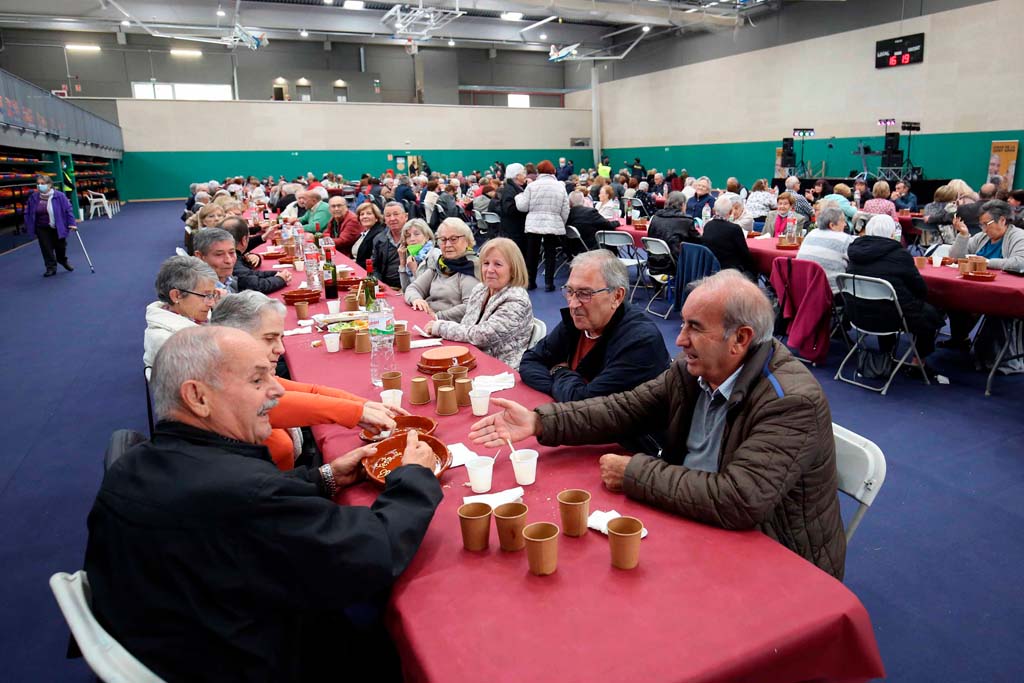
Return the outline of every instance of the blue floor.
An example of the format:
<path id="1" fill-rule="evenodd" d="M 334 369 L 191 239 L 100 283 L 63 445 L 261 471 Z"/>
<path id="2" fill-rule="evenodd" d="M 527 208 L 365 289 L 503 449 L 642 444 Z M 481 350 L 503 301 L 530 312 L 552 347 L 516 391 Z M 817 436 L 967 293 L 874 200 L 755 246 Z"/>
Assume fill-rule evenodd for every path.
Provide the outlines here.
<path id="1" fill-rule="evenodd" d="M 80 569 L 85 540 L 85 518 L 100 480 L 102 454 L 111 431 L 122 426 L 145 431 L 146 417 L 141 370 L 144 306 L 153 300 L 152 282 L 160 262 L 180 243 L 180 203 L 130 204 L 116 218 L 84 222 L 82 234 L 98 273 L 91 274 L 76 239 L 68 244 L 75 272 L 44 279 L 41 257 L 34 243 L 0 257 L 0 317 L 5 323 L 0 347 L 7 393 L 0 425 L 0 565 L 4 573 L 0 590 L 0 679 L 15 681 L 92 681 L 84 664 L 63 659 L 68 634 L 46 583 L 50 573 Z M 992 398 L 983 397 L 985 376 L 974 372 L 970 361 L 950 352 L 937 352 L 929 360 L 952 384 L 926 386 L 919 380 L 899 377 L 885 397 L 831 380 L 841 356 L 835 347 L 826 367 L 813 370 L 829 397 L 835 422 L 875 440 L 887 455 L 888 479 L 849 549 L 845 581 L 869 609 L 890 681 L 964 682 L 1021 681 L 1024 658 L 1017 641 L 1024 630 L 1024 594 L 1020 580 L 1024 548 L 1024 377 L 998 377 Z M 553 326 L 564 303 L 559 293 L 533 292 L 535 314 Z M 680 320 L 677 314 L 658 324 L 672 353 Z"/>

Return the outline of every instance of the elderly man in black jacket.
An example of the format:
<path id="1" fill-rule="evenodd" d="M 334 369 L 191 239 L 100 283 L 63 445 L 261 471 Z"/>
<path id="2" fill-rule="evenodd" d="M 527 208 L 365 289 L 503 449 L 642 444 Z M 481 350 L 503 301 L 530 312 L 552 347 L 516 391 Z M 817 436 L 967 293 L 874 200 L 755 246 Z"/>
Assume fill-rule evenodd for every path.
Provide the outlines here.
<path id="1" fill-rule="evenodd" d="M 524 354 L 519 369 L 523 381 L 529 386 L 550 395 L 558 402 L 574 401 L 626 391 L 661 374 L 670 363 L 665 343 L 657 327 L 641 310 L 631 307 L 625 300 L 629 275 L 617 257 L 605 250 L 585 252 L 574 258 L 569 278 L 563 290 L 568 300 L 568 308 L 562 310 L 562 321 L 544 339 Z M 650 447 L 643 435 L 624 435 L 623 443 L 628 447 Z"/>
<path id="2" fill-rule="evenodd" d="M 664 208 L 656 212 L 648 223 L 648 237 L 660 239 L 666 242 L 674 258 L 678 263 L 682 242 L 701 244 L 701 238 L 694 225 L 694 220 L 685 213 L 686 197 L 683 192 L 671 192 L 668 197 Z M 675 274 L 675 269 L 667 257 L 653 255 L 648 258 L 648 269 L 653 274 Z"/>
<path id="3" fill-rule="evenodd" d="M 85 560 L 96 618 L 134 656 L 166 681 L 309 681 L 336 678 L 339 670 L 384 665 L 384 677 L 398 675 L 394 660 L 380 654 L 380 644 L 388 640 L 382 630 L 370 635 L 352 625 L 343 611 L 386 591 L 411 562 L 443 494 L 432 471 L 434 455 L 423 443 L 411 443 L 403 453 L 403 465 L 388 475 L 386 487 L 371 507 L 338 505 L 332 500 L 339 488 L 355 482 L 368 447 L 357 449 L 320 468 L 279 472 L 262 443 L 272 431 L 267 414 L 284 392 L 274 377 L 265 349 L 245 331 L 222 327 L 197 327 L 177 332 L 156 355 L 151 386 L 158 422 L 153 439 L 131 449 L 108 469 L 88 519 L 89 536 Z"/>
<path id="4" fill-rule="evenodd" d="M 265 271 L 257 270 L 261 262 L 259 255 L 247 253 L 250 241 L 247 222 L 237 216 L 223 220 L 220 227 L 232 235 L 235 241 L 237 258 L 232 274 L 236 279 L 238 291 L 254 290 L 266 294 L 277 291 L 287 286 L 292 276 L 288 270 L 275 271 L 271 270 Z"/>
<path id="5" fill-rule="evenodd" d="M 604 230 L 614 230 L 619 227 L 619 223 L 605 219 L 596 209 L 585 205 L 583 192 L 574 191 L 569 194 L 570 210 L 566 224 L 575 227 L 579 232 L 588 249 L 597 249 L 596 232 Z"/>

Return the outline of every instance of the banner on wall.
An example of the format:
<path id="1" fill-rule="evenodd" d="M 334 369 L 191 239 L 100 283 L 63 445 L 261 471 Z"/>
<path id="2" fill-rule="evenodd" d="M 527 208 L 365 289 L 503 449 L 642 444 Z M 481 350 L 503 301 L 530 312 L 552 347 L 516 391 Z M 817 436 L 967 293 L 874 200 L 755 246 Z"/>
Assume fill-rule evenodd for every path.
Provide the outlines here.
<path id="1" fill-rule="evenodd" d="M 987 182 L 997 183 L 998 189 L 1007 190 L 1013 189 L 1016 163 L 1018 155 L 1019 140 L 992 141 L 987 177 Z"/>
<path id="2" fill-rule="evenodd" d="M 773 178 L 785 178 L 787 174 L 787 169 L 782 165 L 783 147 L 776 147 L 775 154 L 775 165 Z"/>

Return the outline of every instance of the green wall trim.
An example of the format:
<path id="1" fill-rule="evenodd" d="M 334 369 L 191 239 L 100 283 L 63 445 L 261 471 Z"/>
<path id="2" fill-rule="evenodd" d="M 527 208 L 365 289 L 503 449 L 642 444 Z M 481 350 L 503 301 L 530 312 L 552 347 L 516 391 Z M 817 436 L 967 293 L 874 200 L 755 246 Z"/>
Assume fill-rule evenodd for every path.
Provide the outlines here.
<path id="1" fill-rule="evenodd" d="M 120 196 L 127 200 L 173 198 L 186 194 L 190 183 L 214 179 L 221 180 L 229 175 L 284 176 L 290 179 L 310 171 L 318 176 L 327 171 L 340 172 L 347 178 L 359 178 L 362 173 L 380 174 L 396 165 L 387 159 L 387 154 L 404 155 L 402 150 L 241 151 L 223 150 L 216 151 L 125 152 L 116 174 Z M 557 165 L 558 158 L 562 156 L 572 160 L 577 167 L 592 165 L 592 151 L 588 148 L 566 148 L 562 149 L 480 150 L 430 150 L 413 152 L 423 157 L 433 170 L 439 172 L 485 170 L 498 159 L 505 163 L 550 160 Z"/>
<path id="2" fill-rule="evenodd" d="M 758 178 L 771 178 L 774 172 L 775 150 L 782 144 L 780 140 L 739 143 L 613 148 L 604 149 L 615 169 L 626 167 L 638 156 L 647 168 L 686 170 L 691 174 L 706 175 L 711 178 L 715 187 L 724 187 L 727 176 L 736 176 L 747 188 Z M 1024 130 L 940 134 L 914 134 L 910 151 L 914 165 L 922 167 L 926 178 L 942 179 L 961 178 L 976 189 L 986 180 L 991 142 L 997 140 L 1019 140 L 1024 144 Z M 850 171 L 861 172 L 861 159 L 853 153 L 861 141 L 876 151 L 884 147 L 884 135 L 871 137 L 827 139 L 823 137 L 807 138 L 803 158 L 810 162 L 814 171 L 820 171 L 821 163 L 827 160 L 826 177 L 846 177 Z M 1018 170 L 1015 175 L 1015 190 L 1024 187 L 1024 171 Z M 868 157 L 869 171 L 876 172 L 880 157 Z M 797 162 L 801 157 L 801 144 L 799 138 L 794 143 Z M 901 141 L 901 147 L 906 154 L 907 142 L 905 134 Z M 826 149 L 830 141 L 835 149 Z"/>

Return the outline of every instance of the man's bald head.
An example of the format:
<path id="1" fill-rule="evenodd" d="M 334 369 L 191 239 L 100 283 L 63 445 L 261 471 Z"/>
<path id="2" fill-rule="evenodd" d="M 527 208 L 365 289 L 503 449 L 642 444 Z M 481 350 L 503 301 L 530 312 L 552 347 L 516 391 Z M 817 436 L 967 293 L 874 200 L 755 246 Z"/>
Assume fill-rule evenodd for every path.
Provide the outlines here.
<path id="1" fill-rule="evenodd" d="M 722 308 L 725 334 L 729 335 L 742 326 L 749 326 L 753 331 L 753 344 L 771 341 L 774 324 L 774 312 L 769 301 L 761 289 L 739 271 L 734 269 L 727 269 L 693 283 L 691 292 L 713 297 Z"/>

